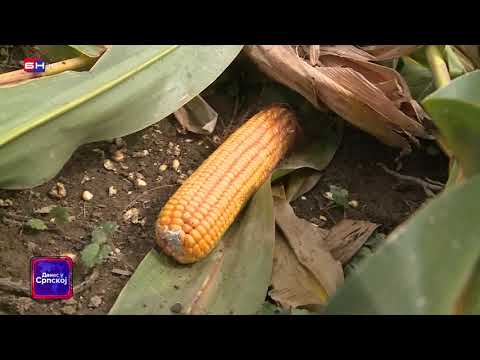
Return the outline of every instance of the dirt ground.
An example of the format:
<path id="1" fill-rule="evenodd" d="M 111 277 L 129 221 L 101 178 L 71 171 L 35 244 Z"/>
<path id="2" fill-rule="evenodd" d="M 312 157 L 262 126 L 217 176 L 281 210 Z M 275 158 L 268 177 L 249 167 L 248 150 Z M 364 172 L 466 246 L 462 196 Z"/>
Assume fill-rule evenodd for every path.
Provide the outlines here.
<path id="1" fill-rule="evenodd" d="M 90 234 L 95 227 L 106 221 L 115 222 L 120 226 L 112 238 L 115 248 L 102 265 L 97 266 L 99 277 L 91 286 L 69 301 L 34 301 L 29 298 L 0 292 L 0 311 L 15 314 L 107 314 L 128 279 L 129 275 L 118 275 L 117 269 L 132 272 L 153 245 L 155 219 L 162 206 L 178 187 L 183 179 L 193 172 L 216 147 L 258 107 L 261 92 L 259 82 L 248 82 L 253 76 L 237 68 L 238 64 L 233 64 L 226 73 L 202 94 L 220 116 L 215 132 L 208 136 L 189 133 L 180 129 L 172 117 L 123 139 L 126 145 L 119 147 L 125 156 L 124 162 L 114 162 L 116 171 L 104 169 L 104 163 L 118 147 L 110 141 L 86 145 L 77 150 L 58 176 L 46 184 L 30 190 L 18 191 L 0 190 L 0 199 L 12 199 L 13 205 L 2 209 L 7 215 L 0 219 L 0 278 L 9 277 L 29 283 L 31 256 L 57 256 L 63 253 L 78 254 L 90 241 Z M 323 177 L 314 189 L 292 204 L 297 215 L 318 224 L 321 215 L 329 219 L 321 225 L 328 228 L 344 217 L 371 221 L 382 225 L 381 231 L 388 234 L 394 227 L 403 221 L 426 200 L 426 195 L 419 186 L 403 184 L 376 165 L 379 161 L 392 168 L 398 152 L 381 144 L 370 136 L 347 125 L 343 142 L 329 166 L 323 172 Z M 430 155 L 424 150 L 418 150 L 403 160 L 401 173 L 446 182 L 448 160 L 442 155 Z M 36 217 L 49 221 L 48 215 L 33 214 L 35 210 L 50 205 L 60 205 L 67 208 L 74 219 L 61 227 L 61 231 L 27 231 L 16 219 Z M 326 200 L 322 194 L 329 190 L 329 185 L 337 185 L 349 190 L 351 199 L 359 201 L 358 209 L 324 211 Z M 62 199 L 53 199 L 48 193 L 58 181 L 64 184 L 68 195 Z M 125 211 L 136 207 L 140 213 L 140 221 L 136 223 L 121 218 Z M 128 179 L 131 173 L 141 173 L 147 185 L 139 188 Z M 75 284 L 84 280 L 88 273 L 80 265 L 76 265 L 74 279 Z M 225 84 L 233 75 L 237 87 L 231 91 L 225 91 Z M 83 201 L 81 195 L 86 189 L 94 195 L 91 201 Z M 171 164 L 175 158 L 180 162 L 179 172 L 174 171 Z M 108 189 L 111 185 L 117 189 L 117 194 L 110 197 Z M 160 171 L 161 164 L 167 164 L 167 170 Z M 140 153 L 145 150 L 149 151 L 145 157 Z"/>

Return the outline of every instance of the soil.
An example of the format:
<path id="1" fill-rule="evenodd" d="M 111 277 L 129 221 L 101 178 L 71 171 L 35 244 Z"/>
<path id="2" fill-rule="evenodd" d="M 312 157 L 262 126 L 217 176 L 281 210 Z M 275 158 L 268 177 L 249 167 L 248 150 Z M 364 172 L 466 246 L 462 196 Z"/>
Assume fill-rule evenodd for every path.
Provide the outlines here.
<path id="1" fill-rule="evenodd" d="M 11 199 L 14 204 L 3 209 L 5 217 L 0 217 L 0 278 L 9 277 L 29 284 L 31 256 L 57 256 L 64 253 L 72 253 L 78 256 L 83 248 L 91 242 L 90 234 L 95 227 L 107 221 L 115 222 L 120 226 L 111 238 L 116 251 L 111 252 L 103 264 L 96 266 L 100 277 L 88 288 L 68 301 L 34 301 L 29 298 L 0 292 L 0 312 L 26 314 L 107 314 L 130 276 L 113 273 L 114 268 L 132 272 L 152 247 L 154 235 L 153 224 L 161 207 L 180 185 L 181 181 L 197 168 L 206 157 L 259 106 L 260 81 L 247 81 L 258 74 L 248 74 L 234 62 L 227 72 L 202 94 L 207 101 L 220 114 L 215 133 L 207 136 L 189 133 L 179 128 L 174 118 L 170 117 L 142 131 L 124 138 L 125 146 L 117 146 L 114 141 L 89 144 L 79 148 L 57 176 L 46 184 L 29 190 L 15 191 L 0 190 L 0 199 Z M 344 217 L 371 221 L 382 225 L 381 231 L 387 234 L 425 202 L 426 196 L 421 187 L 403 184 L 380 168 L 376 163 L 381 162 L 392 169 L 398 151 L 383 145 L 369 135 L 347 125 L 342 144 L 317 186 L 292 204 L 297 215 L 328 228 Z M 415 150 L 411 155 L 403 159 L 401 173 L 446 182 L 448 161 L 441 155 L 431 156 L 424 150 Z M 64 225 L 57 225 L 58 231 L 28 231 L 18 219 L 41 218 L 48 223 L 50 216 L 34 214 L 35 210 L 49 205 L 59 205 L 67 208 L 74 220 Z M 322 210 L 327 204 L 324 194 L 332 184 L 348 189 L 351 198 L 359 202 L 358 208 Z M 104 162 L 118 148 L 125 154 L 124 162 L 114 162 L 116 171 L 104 169 Z M 68 192 L 64 199 L 53 199 L 48 193 L 57 182 L 63 183 Z M 136 207 L 145 223 L 122 219 L 124 211 Z M 77 260 L 74 273 L 74 284 L 83 281 L 89 273 Z M 138 189 L 128 178 L 130 173 L 142 173 L 147 186 Z M 82 201 L 82 193 L 86 189 L 94 195 L 91 201 Z M 225 91 L 225 85 L 233 78 L 237 88 L 233 91 Z M 179 171 L 174 171 L 171 164 L 175 158 L 180 162 Z M 109 196 L 108 189 L 111 185 L 117 189 L 117 195 Z M 134 157 L 134 152 L 149 151 L 145 157 Z M 159 171 L 162 164 L 168 165 L 167 171 Z M 327 218 L 326 223 L 320 220 L 321 214 Z"/>

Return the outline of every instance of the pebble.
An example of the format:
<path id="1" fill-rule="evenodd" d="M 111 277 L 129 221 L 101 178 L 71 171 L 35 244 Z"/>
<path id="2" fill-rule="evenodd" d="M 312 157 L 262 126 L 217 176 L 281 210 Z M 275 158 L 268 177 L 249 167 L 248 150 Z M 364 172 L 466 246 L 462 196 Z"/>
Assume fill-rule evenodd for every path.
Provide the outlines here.
<path id="1" fill-rule="evenodd" d="M 301 200 L 306 200 L 308 199 L 304 196 L 301 196 Z"/>
<path id="2" fill-rule="evenodd" d="M 57 182 L 52 188 L 49 192 L 49 195 L 54 198 L 59 199 L 65 198 L 67 194 L 67 192 L 64 184 L 60 182 Z"/>
<path id="3" fill-rule="evenodd" d="M 92 200 L 93 196 L 93 194 L 92 193 L 88 191 L 84 191 L 82 194 L 82 198 L 84 201 L 88 201 Z"/>
<path id="4" fill-rule="evenodd" d="M 105 160 L 103 165 L 105 169 L 111 171 L 115 171 L 116 169 L 114 164 L 110 159 L 106 159 L 108 160 Z"/>
<path id="5" fill-rule="evenodd" d="M 103 301 L 101 297 L 97 295 L 94 295 L 90 300 L 88 306 L 91 308 L 95 308 L 99 307 L 102 303 L 102 301 Z"/>
<path id="6" fill-rule="evenodd" d="M 138 187 L 143 187 L 147 186 L 147 184 L 144 179 L 137 178 L 135 181 L 135 185 Z"/>
<path id="7" fill-rule="evenodd" d="M 88 176 L 88 175 L 84 175 L 81 181 L 82 186 L 84 183 L 92 180 L 93 179 Z"/>
<path id="8" fill-rule="evenodd" d="M 112 161 L 113 160 L 116 162 L 121 162 L 125 160 L 125 156 L 123 152 L 119 150 L 117 150 L 113 153 L 112 157 Z"/>
<path id="9" fill-rule="evenodd" d="M 113 196 L 117 194 L 117 190 L 114 186 L 110 186 L 108 190 L 109 196 Z"/>
<path id="10" fill-rule="evenodd" d="M 159 167 L 160 172 L 161 171 L 162 172 L 167 170 L 168 166 L 169 165 L 163 164 Z"/>
<path id="11" fill-rule="evenodd" d="M 172 163 L 172 168 L 176 171 L 177 171 L 180 165 L 180 163 L 178 159 L 174 159 Z"/>
<path id="12" fill-rule="evenodd" d="M 356 208 L 360 205 L 359 204 L 357 200 L 352 200 L 348 202 L 348 206 L 349 205 L 354 208 Z"/>
<path id="13" fill-rule="evenodd" d="M 123 219 L 124 221 L 128 221 L 131 220 L 133 224 L 134 223 L 138 222 L 140 213 L 138 209 L 136 208 L 132 208 L 128 210 L 123 214 Z"/>
<path id="14" fill-rule="evenodd" d="M 121 252 L 122 251 L 118 248 L 115 248 L 114 251 L 116 254 L 120 254 Z"/>
<path id="15" fill-rule="evenodd" d="M 148 156 L 149 154 L 148 150 L 141 150 L 143 151 L 134 152 L 132 155 L 133 158 L 142 158 Z"/>
<path id="16" fill-rule="evenodd" d="M 73 253 L 69 252 L 65 253 L 64 253 L 59 256 L 64 257 L 68 257 L 73 261 L 71 262 L 75 263 L 77 259 L 77 255 Z M 71 300 L 75 301 L 75 302 L 76 304 L 76 300 L 72 299 L 68 299 Z"/>
<path id="17" fill-rule="evenodd" d="M 324 192 L 324 197 L 329 200 L 333 200 L 333 196 L 332 192 L 326 192 L 325 194 Z"/>
<path id="18" fill-rule="evenodd" d="M 179 303 L 174 303 L 176 304 L 172 305 L 170 309 L 172 313 L 180 313 L 182 310 L 182 305 Z"/>
<path id="19" fill-rule="evenodd" d="M 13 201 L 10 199 L 0 199 L 0 207 L 8 207 L 13 205 Z"/>
<path id="20" fill-rule="evenodd" d="M 325 222 L 327 221 L 327 218 L 325 216 L 321 215 L 320 214 L 319 219 Z"/>
<path id="21" fill-rule="evenodd" d="M 174 155 L 177 156 L 179 156 L 181 152 L 180 147 L 179 145 L 175 145 L 174 151 Z"/>

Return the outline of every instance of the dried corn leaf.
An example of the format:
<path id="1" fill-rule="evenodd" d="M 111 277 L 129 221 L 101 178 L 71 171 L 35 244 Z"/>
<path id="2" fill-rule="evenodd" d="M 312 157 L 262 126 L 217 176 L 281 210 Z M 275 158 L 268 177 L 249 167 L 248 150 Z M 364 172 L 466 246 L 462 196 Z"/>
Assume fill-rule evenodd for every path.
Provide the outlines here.
<path id="1" fill-rule="evenodd" d="M 480 46 L 478 45 L 457 45 L 456 47 L 464 53 L 469 59 L 471 61 L 478 67 L 480 67 Z"/>
<path id="2" fill-rule="evenodd" d="M 269 295 L 280 303 L 287 301 L 291 302 L 296 299 L 296 306 L 303 305 L 324 304 L 325 299 L 333 295 L 338 287 L 343 283 L 343 271 L 341 266 L 323 246 L 323 242 L 329 231 L 314 226 L 306 220 L 297 217 L 287 200 L 280 197 L 284 194 L 280 191 L 275 191 L 274 205 L 275 219 L 276 224 L 282 235 L 277 244 L 281 244 L 282 237 L 290 248 L 291 255 L 287 255 L 289 249 L 281 246 L 275 249 L 277 256 L 272 277 L 273 290 Z M 293 273 L 297 273 L 308 280 L 303 290 L 298 289 L 299 285 L 287 292 L 289 280 L 283 277 L 288 277 Z M 317 289 L 313 291 L 316 296 L 316 302 L 305 302 L 301 298 L 306 292 L 311 294 L 313 289 Z M 306 277 L 305 272 L 301 270 L 302 266 L 312 275 Z M 324 289 L 324 293 L 320 292 L 319 288 Z M 294 297 L 299 294 L 299 298 Z M 311 285 L 316 282 L 315 286 Z"/>
<path id="3" fill-rule="evenodd" d="M 410 142 L 416 142 L 415 137 L 429 137 L 421 121 L 424 114 L 419 105 L 412 99 L 405 82 L 395 70 L 368 61 L 369 55 L 360 49 L 347 46 L 320 46 L 319 66 L 313 67 L 301 57 L 302 53 L 298 48 L 296 52 L 291 46 L 246 46 L 245 51 L 263 72 L 279 82 L 304 96 L 314 107 L 321 108 L 323 104 L 357 127 L 373 135 L 385 144 L 402 149 L 402 152 L 407 153 L 411 150 Z"/>
<path id="4" fill-rule="evenodd" d="M 326 291 L 310 271 L 301 264 L 296 257 L 284 236 L 278 229 L 275 236 L 274 262 L 273 266 L 272 289 L 269 293 L 270 297 L 277 302 L 284 308 L 288 309 L 307 305 L 326 304 L 328 297 Z"/>
<path id="5" fill-rule="evenodd" d="M 369 45 L 367 46 L 360 46 L 361 49 L 373 56 L 375 61 L 379 61 L 388 60 L 395 58 L 409 55 L 417 49 L 420 45 Z"/>
<path id="6" fill-rule="evenodd" d="M 334 258 L 344 264 L 348 263 L 353 256 L 369 238 L 378 227 L 379 225 L 366 221 L 352 220 L 344 219 L 333 227 L 328 234 L 323 242 L 325 246 L 332 254 Z"/>
<path id="7" fill-rule="evenodd" d="M 175 117 L 182 127 L 194 133 L 201 134 L 211 134 L 215 128 L 218 118 L 218 114 L 201 96 L 197 96 L 181 108 L 174 112 Z"/>

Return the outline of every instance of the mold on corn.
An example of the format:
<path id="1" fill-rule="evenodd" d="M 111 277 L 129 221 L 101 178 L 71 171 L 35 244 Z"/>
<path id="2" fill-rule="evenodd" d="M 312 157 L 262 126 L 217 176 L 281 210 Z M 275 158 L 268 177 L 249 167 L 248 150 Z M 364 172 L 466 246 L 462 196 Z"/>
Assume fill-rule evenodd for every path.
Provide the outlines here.
<path id="1" fill-rule="evenodd" d="M 207 256 L 216 246 L 245 204 L 267 179 L 270 174 L 292 146 L 298 131 L 298 127 L 295 115 L 286 105 L 273 105 L 254 115 L 232 134 L 210 156 L 180 187 L 167 202 L 159 213 L 156 223 L 156 242 L 162 251 L 181 263 L 193 263 Z"/>

